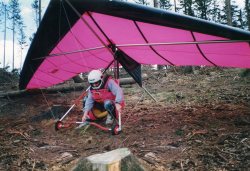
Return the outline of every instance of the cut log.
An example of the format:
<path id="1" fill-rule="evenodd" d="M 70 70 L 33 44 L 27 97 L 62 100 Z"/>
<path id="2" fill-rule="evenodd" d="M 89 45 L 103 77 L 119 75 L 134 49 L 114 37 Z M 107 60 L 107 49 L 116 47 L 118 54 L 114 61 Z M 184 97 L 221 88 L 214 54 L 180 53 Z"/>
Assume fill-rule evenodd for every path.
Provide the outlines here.
<path id="1" fill-rule="evenodd" d="M 87 86 L 86 84 L 80 83 L 73 83 L 75 84 L 65 85 L 59 85 L 57 86 L 44 89 L 40 89 L 22 90 L 12 91 L 0 94 L 0 98 L 11 97 L 22 97 L 28 95 L 33 95 L 45 93 L 45 94 L 47 93 L 48 94 L 60 92 L 78 91 L 84 90 Z"/>
<path id="2" fill-rule="evenodd" d="M 112 151 L 100 154 L 96 154 L 85 158 L 81 158 L 78 162 L 76 166 L 71 170 L 73 171 L 146 171 L 146 170 L 135 156 L 133 156 L 129 149 L 125 148 L 121 148 Z"/>
<path id="3" fill-rule="evenodd" d="M 28 95 L 32 95 L 44 93 L 50 94 L 51 93 L 63 92 L 76 91 L 81 91 L 85 90 L 88 86 L 89 85 L 85 82 L 86 83 L 75 83 L 67 85 L 58 85 L 54 87 L 44 89 L 40 89 L 24 90 L 14 91 L 3 93 L 0 94 L 0 98 L 13 97 L 22 97 Z M 135 84 L 135 82 L 133 78 L 121 78 L 120 81 L 120 85 Z M 143 79 L 146 79 L 147 77 L 147 75 L 143 75 Z"/>

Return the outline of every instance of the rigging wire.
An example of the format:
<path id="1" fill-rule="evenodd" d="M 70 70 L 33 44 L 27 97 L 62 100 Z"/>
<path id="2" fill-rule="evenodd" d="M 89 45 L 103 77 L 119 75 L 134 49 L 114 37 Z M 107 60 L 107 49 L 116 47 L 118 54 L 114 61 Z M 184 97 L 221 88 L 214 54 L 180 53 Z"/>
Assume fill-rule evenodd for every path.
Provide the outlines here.
<path id="1" fill-rule="evenodd" d="M 53 54 L 43 57 L 34 58 L 33 60 L 44 59 L 48 57 L 52 57 L 64 55 L 72 54 L 81 52 L 85 52 L 94 50 L 101 49 L 105 48 L 105 46 L 100 46 L 98 47 L 97 47 L 85 49 L 76 50 L 67 52 L 57 53 Z"/>
<path id="2" fill-rule="evenodd" d="M 70 30 L 69 30 L 72 35 L 77 43 L 75 44 L 77 45 L 81 45 L 81 47 L 86 48 L 84 46 L 74 33 L 73 33 L 71 24 L 70 23 L 69 18 L 64 5 L 62 4 L 64 11 L 64 12 L 66 16 L 67 22 L 69 26 Z M 93 55 L 90 51 L 89 53 L 91 53 L 91 54 L 92 55 L 101 60 L 105 62 L 109 63 L 109 61 L 107 61 L 99 57 L 94 54 Z M 91 49 L 93 50 L 97 50 L 97 48 L 95 49 Z M 83 52 L 82 50 L 81 52 Z M 81 59 L 83 59 L 82 57 Z"/>
<path id="3" fill-rule="evenodd" d="M 77 46 L 80 45 L 79 48 L 84 47 L 80 41 L 75 35 L 72 31 L 72 27 L 70 23 L 69 18 L 64 5 L 61 0 L 60 7 L 60 19 L 59 19 L 61 22 L 62 8 L 63 8 L 64 13 L 66 17 L 67 22 L 69 27 L 69 31 L 73 37 L 76 42 L 75 42 Z M 85 61 L 81 53 L 80 54 L 82 57 L 79 59 L 82 59 L 84 61 L 85 65 L 80 64 L 72 60 L 71 59 L 71 58 L 66 55 L 70 54 L 74 54 L 72 53 L 65 53 L 58 47 L 57 46 L 58 50 L 62 53 L 59 53 L 55 55 L 51 55 L 44 57 L 40 58 L 36 58 L 32 60 L 41 59 L 43 59 L 48 57 L 55 56 L 64 55 L 68 60 L 74 64 L 79 65 L 79 66 L 91 69 L 95 69 L 94 68 L 88 67 L 86 61 Z M 73 52 L 75 53 L 84 52 L 92 50 L 95 50 L 93 49 L 87 49 L 83 50 L 79 50 Z M 107 61 L 94 55 L 93 53 L 92 55 L 101 60 L 107 63 L 109 63 L 109 61 Z M 59 23 L 59 36 L 60 34 L 60 21 Z M 94 49 L 99 49 L 98 47 Z M 100 47 L 101 50 L 101 48 L 103 48 L 104 47 Z M 77 74 L 76 72 L 75 74 Z"/>
<path id="4" fill-rule="evenodd" d="M 45 94 L 42 89 L 38 89 L 40 90 L 43 97 L 47 105 L 54 120 L 56 119 L 56 118 L 52 110 L 46 97 Z M 60 10 L 59 19 L 60 17 L 59 22 L 59 39 L 60 37 L 60 28 L 61 14 L 61 2 L 60 4 Z M 34 78 L 35 78 L 35 82 L 39 85 L 40 84 L 38 80 L 40 80 L 38 77 L 37 79 L 35 74 L 33 74 Z M 30 66 L 32 72 L 35 73 L 33 69 L 32 70 L 32 66 Z M 41 81 L 43 81 L 42 79 Z"/>
<path id="5" fill-rule="evenodd" d="M 81 47 L 85 48 L 84 46 L 73 32 L 72 29 L 72 27 L 69 20 L 68 14 L 63 3 L 62 2 L 62 7 L 64 11 L 64 13 L 66 17 L 67 22 L 70 29 L 69 30 L 69 31 L 74 39 L 75 45 L 79 48 L 83 48 Z M 80 59 L 84 62 L 84 65 L 83 65 L 71 60 L 71 58 L 70 58 L 66 55 L 64 54 L 65 57 L 70 61 L 75 64 L 86 68 L 93 69 L 95 68 L 88 67 L 86 60 L 85 61 L 82 53 L 80 53 L 81 57 Z M 105 60 L 101 58 L 100 58 L 94 54 L 90 52 L 88 52 L 92 55 L 98 59 L 99 59 L 107 63 L 109 62 Z M 58 46 L 58 48 L 62 53 L 62 51 Z M 77 74 L 76 72 L 75 74 Z M 87 53 L 87 50 L 86 51 Z M 75 91 L 74 92 L 75 94 Z"/>
<path id="6" fill-rule="evenodd" d="M 109 46 L 105 44 L 105 43 L 99 36 L 96 32 L 89 24 L 82 16 L 76 9 L 69 1 L 70 0 L 65 0 L 72 9 L 78 16 L 86 25 L 92 32 L 96 37 L 107 49 L 111 54 L 113 57 L 114 53 L 110 48 Z"/>
<path id="7" fill-rule="evenodd" d="M 59 19 L 58 23 L 59 21 L 58 26 L 58 42 L 59 42 L 61 35 L 61 20 L 62 16 L 61 18 L 62 12 L 61 13 L 62 9 L 61 11 L 62 7 L 61 9 L 62 3 L 62 1 L 60 1 L 60 6 L 59 15 Z"/>
<path id="8" fill-rule="evenodd" d="M 46 97 L 45 94 L 42 89 L 38 89 L 40 90 L 43 97 L 50 111 L 50 113 L 55 121 L 56 118 L 52 110 Z M 40 79 L 36 78 L 36 77 L 35 73 L 31 65 L 30 68 L 31 70 L 34 74 L 33 73 L 35 80 L 38 84 L 39 86 L 39 81 L 38 80 Z"/>
<path id="9" fill-rule="evenodd" d="M 80 48 L 79 44 L 83 47 L 85 48 L 82 44 L 81 45 L 79 41 L 73 33 L 72 31 L 72 27 L 69 20 L 68 15 L 65 8 L 63 3 L 62 2 L 62 7 L 64 11 L 64 13 L 66 17 L 67 22 L 69 27 L 69 31 L 71 34 L 75 41 L 74 42 L 77 47 Z M 78 64 L 76 61 L 76 63 L 70 59 L 67 55 L 64 55 L 67 59 L 73 63 L 75 63 L 77 65 L 81 66 L 81 64 Z M 58 48 L 62 53 L 62 51 L 58 46 Z M 82 55 L 80 52 L 81 58 L 82 60 Z M 86 65 L 86 61 L 84 60 L 85 65 Z"/>

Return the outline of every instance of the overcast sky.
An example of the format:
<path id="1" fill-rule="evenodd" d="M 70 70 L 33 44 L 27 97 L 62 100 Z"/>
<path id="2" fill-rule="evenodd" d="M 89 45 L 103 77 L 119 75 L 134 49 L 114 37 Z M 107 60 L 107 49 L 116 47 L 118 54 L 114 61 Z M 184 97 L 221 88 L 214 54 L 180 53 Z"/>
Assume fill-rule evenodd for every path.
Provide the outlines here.
<path id="1" fill-rule="evenodd" d="M 30 37 L 36 30 L 36 25 L 34 19 L 34 13 L 31 7 L 31 2 L 32 4 L 33 0 L 19 0 L 19 1 L 21 5 L 21 12 L 24 19 L 24 23 L 26 26 L 25 31 L 27 37 Z M 27 38 L 27 45 L 24 50 L 21 51 L 19 48 L 16 48 L 15 53 L 15 68 L 21 68 L 21 67 L 26 56 L 26 54 L 30 45 L 30 42 Z M 5 51 L 6 57 L 5 66 L 11 66 L 12 68 L 12 34 L 10 34 L 10 31 L 8 31 L 6 45 L 6 53 Z M 1 26 L 0 35 L 0 48 L 1 46 L 0 53 L 0 68 L 4 67 L 3 66 L 3 51 L 4 43 L 3 39 L 4 35 L 2 27 Z M 49 0 L 42 0 L 42 9 L 43 13 L 44 13 L 46 9 L 49 2 Z M 244 0 L 235 0 L 237 4 L 241 7 L 245 6 L 244 5 Z M 19 47 L 19 46 L 16 41 L 15 47 Z M 1 1 L 9 1 L 7 0 L 0 0 Z M 134 0 L 130 0 L 128 1 L 132 1 Z"/>

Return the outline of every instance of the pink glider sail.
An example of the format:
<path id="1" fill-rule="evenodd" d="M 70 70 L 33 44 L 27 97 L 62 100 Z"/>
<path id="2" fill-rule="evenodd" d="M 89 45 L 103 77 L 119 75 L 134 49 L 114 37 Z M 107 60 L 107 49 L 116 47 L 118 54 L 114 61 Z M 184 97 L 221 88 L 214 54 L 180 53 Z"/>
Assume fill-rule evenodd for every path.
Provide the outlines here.
<path id="1" fill-rule="evenodd" d="M 122 7 L 127 6 L 135 10 L 142 9 L 140 18 L 136 15 L 131 17 L 121 16 L 119 12 L 112 14 L 112 11 L 105 14 L 105 10 L 99 8 L 94 13 L 90 2 L 85 0 L 87 2 L 85 5 L 90 7 L 89 11 L 85 9 L 80 13 L 81 9 L 76 9 L 79 7 L 68 2 L 69 8 L 76 19 L 71 26 L 70 21 L 64 34 L 51 43 L 51 47 L 43 46 L 41 48 L 46 50 L 44 54 L 38 54 L 39 47 L 31 46 L 25 62 L 24 68 L 20 77 L 26 81 L 20 81 L 20 88 L 32 89 L 48 87 L 65 81 L 80 73 L 87 72 L 93 69 L 106 68 L 114 59 L 114 53 L 112 50 L 112 46 L 121 51 L 140 64 L 151 64 L 183 66 L 189 65 L 196 66 L 203 65 L 225 67 L 250 68 L 250 48 L 249 43 L 250 37 L 250 33 L 236 29 L 227 27 L 188 17 L 166 13 L 166 15 L 173 15 L 178 18 L 192 21 L 194 29 L 189 29 L 188 23 L 181 26 L 177 23 L 175 27 L 172 20 L 166 23 L 159 21 L 154 22 L 143 18 L 152 17 L 162 11 L 149 8 L 147 12 L 147 7 L 140 7 L 137 5 L 121 2 L 114 2 Z M 235 36 L 220 35 L 215 32 L 222 28 Z M 195 29 L 195 26 L 203 27 L 202 24 L 206 24 L 211 27 L 210 30 Z M 59 20 L 71 20 L 65 11 L 65 17 Z M 43 34 L 42 27 L 37 34 Z M 50 6 L 57 5 L 52 1 Z M 105 8 L 105 1 L 99 0 L 104 3 L 103 8 Z M 201 25 L 194 23 L 199 21 Z M 39 36 L 35 41 L 39 42 Z M 148 13 L 153 15 L 148 17 Z M 45 19 L 45 23 L 50 22 Z M 50 17 L 46 14 L 45 17 Z M 50 28 L 50 25 L 45 26 Z"/>

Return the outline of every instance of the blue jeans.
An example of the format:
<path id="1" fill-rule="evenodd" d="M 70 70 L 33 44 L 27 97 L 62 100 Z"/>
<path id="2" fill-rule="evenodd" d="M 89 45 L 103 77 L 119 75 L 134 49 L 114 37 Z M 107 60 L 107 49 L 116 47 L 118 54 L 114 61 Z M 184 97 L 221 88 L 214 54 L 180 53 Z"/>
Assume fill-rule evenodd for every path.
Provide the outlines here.
<path id="1" fill-rule="evenodd" d="M 111 116 L 116 118 L 115 106 L 113 102 L 110 100 L 105 100 L 104 103 L 104 107 L 107 112 L 108 110 L 108 112 Z"/>

